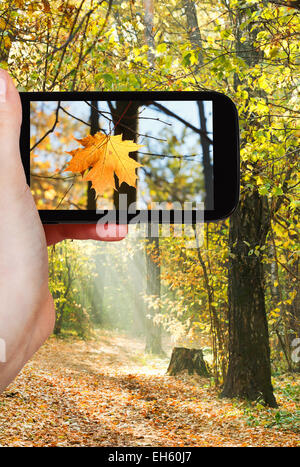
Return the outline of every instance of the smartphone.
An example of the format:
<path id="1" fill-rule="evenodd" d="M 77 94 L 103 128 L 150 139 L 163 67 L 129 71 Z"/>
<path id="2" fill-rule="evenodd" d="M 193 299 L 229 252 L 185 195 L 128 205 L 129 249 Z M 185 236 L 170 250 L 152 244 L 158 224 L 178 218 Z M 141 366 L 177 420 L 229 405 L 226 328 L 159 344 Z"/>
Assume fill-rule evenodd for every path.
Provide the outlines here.
<path id="1" fill-rule="evenodd" d="M 221 93 L 213 92 L 30 92 L 21 94 L 23 117 L 20 141 L 21 154 L 27 180 L 43 223 L 95 223 L 104 217 L 118 223 L 153 222 L 194 223 L 198 220 L 197 213 L 203 211 L 204 221 L 218 221 L 231 215 L 236 208 L 239 198 L 239 130 L 237 109 L 231 99 Z"/>

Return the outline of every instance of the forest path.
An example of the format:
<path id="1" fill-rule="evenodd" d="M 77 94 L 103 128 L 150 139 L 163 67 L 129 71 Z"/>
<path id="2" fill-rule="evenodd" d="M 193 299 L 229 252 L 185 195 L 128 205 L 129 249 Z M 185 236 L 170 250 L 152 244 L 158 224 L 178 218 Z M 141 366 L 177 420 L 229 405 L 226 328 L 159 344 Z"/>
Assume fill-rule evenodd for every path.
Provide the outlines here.
<path id="1" fill-rule="evenodd" d="M 16 380 L 0 398 L 0 446 L 188 446 L 300 446 L 300 437 L 297 433 L 259 426 L 249 427 L 243 414 L 242 403 L 218 398 L 216 390 L 210 388 L 208 379 L 188 376 L 177 378 L 165 376 L 168 359 L 144 355 L 142 341 L 102 331 L 97 341 L 67 341 L 51 338 L 27 365 Z"/>

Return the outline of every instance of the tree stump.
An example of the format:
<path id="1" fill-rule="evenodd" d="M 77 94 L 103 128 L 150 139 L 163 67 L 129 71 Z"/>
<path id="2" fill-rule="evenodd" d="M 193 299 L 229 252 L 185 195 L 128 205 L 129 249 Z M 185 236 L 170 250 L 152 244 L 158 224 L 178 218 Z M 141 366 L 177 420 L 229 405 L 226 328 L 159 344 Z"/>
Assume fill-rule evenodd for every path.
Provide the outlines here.
<path id="1" fill-rule="evenodd" d="M 201 376 L 208 377 L 209 373 L 206 362 L 205 362 L 203 357 L 203 353 L 201 349 L 192 349 L 181 347 L 175 347 L 172 352 L 171 358 L 167 372 L 170 375 L 174 376 L 186 370 L 191 375 L 195 373 Z"/>

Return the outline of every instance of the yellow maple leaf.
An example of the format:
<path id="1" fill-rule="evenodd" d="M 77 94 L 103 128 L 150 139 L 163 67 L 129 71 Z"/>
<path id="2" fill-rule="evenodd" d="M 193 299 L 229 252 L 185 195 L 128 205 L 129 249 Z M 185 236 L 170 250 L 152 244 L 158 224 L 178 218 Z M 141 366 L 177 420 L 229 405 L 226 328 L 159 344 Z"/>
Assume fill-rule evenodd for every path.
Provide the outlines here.
<path id="1" fill-rule="evenodd" d="M 123 181 L 132 186 L 136 186 L 137 175 L 135 169 L 142 166 L 128 155 L 131 152 L 137 151 L 141 146 L 129 140 L 122 140 L 122 135 L 106 135 L 99 132 L 93 136 L 89 135 L 82 139 L 76 139 L 84 148 L 78 148 L 67 153 L 72 154 L 72 158 L 65 170 L 75 173 L 81 173 L 83 176 L 83 180 L 92 182 L 92 186 L 95 190 L 97 195 L 102 194 L 106 188 L 112 187 L 116 190 L 114 174 L 118 177 L 120 186 Z"/>

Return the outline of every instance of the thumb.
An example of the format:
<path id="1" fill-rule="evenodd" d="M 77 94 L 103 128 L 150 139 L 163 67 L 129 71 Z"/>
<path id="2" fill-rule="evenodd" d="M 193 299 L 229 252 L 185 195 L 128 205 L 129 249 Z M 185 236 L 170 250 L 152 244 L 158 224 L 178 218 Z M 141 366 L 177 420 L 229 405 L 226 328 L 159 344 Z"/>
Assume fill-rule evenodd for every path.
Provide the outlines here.
<path id="1" fill-rule="evenodd" d="M 0 69 L 0 169 L 0 189 L 2 194 L 4 189 L 10 188 L 9 190 L 22 187 L 23 190 L 26 182 L 23 167 L 20 156 L 19 147 L 20 128 L 22 119 L 22 109 L 19 94 L 15 87 L 13 82 L 8 73 L 4 70 Z"/>

